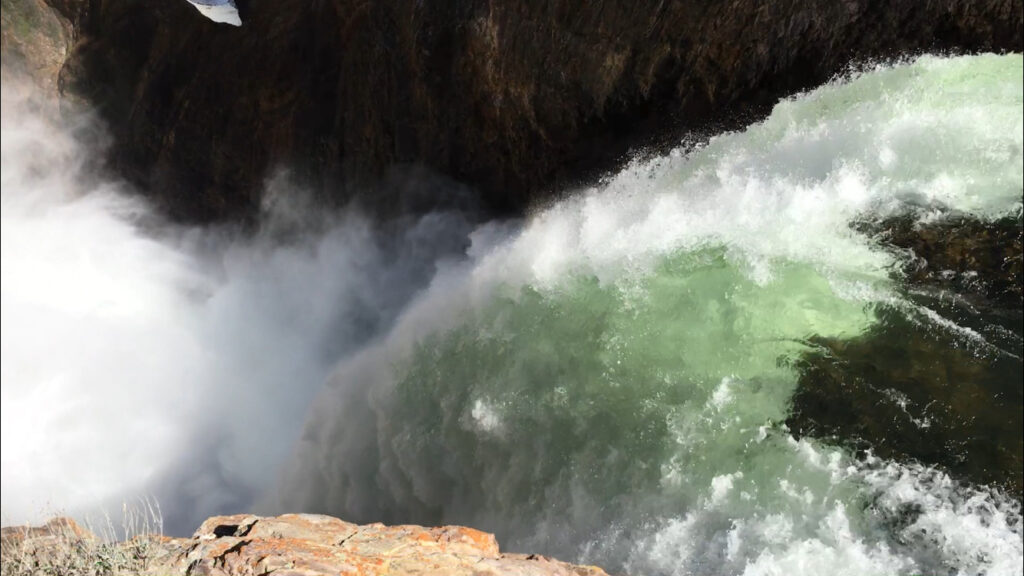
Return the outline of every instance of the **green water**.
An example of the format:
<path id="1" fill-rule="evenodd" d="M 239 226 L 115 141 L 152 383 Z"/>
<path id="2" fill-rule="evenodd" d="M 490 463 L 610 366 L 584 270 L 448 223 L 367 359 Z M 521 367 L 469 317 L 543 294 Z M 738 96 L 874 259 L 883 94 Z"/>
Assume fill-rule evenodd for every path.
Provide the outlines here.
<path id="1" fill-rule="evenodd" d="M 793 437 L 786 425 L 806 357 L 821 352 L 824 341 L 856 340 L 877 332 L 881 311 L 913 311 L 900 270 L 902 256 L 853 226 L 858 220 L 901 215 L 928 222 L 963 213 L 984 220 L 1021 211 L 1024 125 L 1020 55 L 930 58 L 875 69 L 780 103 L 767 120 L 742 132 L 717 137 L 702 146 L 631 166 L 596 187 L 535 214 L 520 227 L 488 226 L 476 232 L 469 263 L 444 270 L 381 343 L 339 367 L 310 424 L 291 495 L 308 508 L 400 521 L 469 523 L 496 532 L 508 548 L 545 552 L 639 574 L 1022 574 L 1021 506 L 997 490 L 961 483 L 938 467 L 853 453 L 841 443 Z M 946 334 L 958 351 L 974 335 L 917 312 L 913 330 Z"/>
<path id="2" fill-rule="evenodd" d="M 720 454 L 729 460 L 743 452 L 745 444 L 760 426 L 783 420 L 796 380 L 789 361 L 807 347 L 801 341 L 811 334 L 857 334 L 870 323 L 871 315 L 862 304 L 835 298 L 826 280 L 806 266 L 784 265 L 770 285 L 760 287 L 729 262 L 722 248 L 685 253 L 667 259 L 652 275 L 628 287 L 602 286 L 593 277 L 570 280 L 557 293 L 545 295 L 529 287 L 501 297 L 447 334 L 430 336 L 418 345 L 410 363 L 402 366 L 393 421 L 399 430 L 394 441 L 405 451 L 431 454 L 457 472 L 472 470 L 496 483 L 480 486 L 484 506 L 510 515 L 542 513 L 546 494 L 564 479 L 600 498 L 613 497 L 635 490 L 654 491 L 663 483 L 709 483 L 718 467 L 687 465 Z M 413 478 L 448 484 L 452 479 L 412 473 Z M 522 509 L 535 503 L 540 510 Z"/>

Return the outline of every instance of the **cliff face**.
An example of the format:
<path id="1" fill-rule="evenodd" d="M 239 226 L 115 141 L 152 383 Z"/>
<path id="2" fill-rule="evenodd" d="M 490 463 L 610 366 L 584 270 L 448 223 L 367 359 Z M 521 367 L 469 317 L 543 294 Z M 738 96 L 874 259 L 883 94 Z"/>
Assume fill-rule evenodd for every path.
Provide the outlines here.
<path id="1" fill-rule="evenodd" d="M 100 105 L 115 137 L 114 164 L 180 218 L 205 221 L 251 212 L 268 171 L 286 166 L 339 202 L 351 197 L 395 164 L 420 164 L 479 188 L 492 208 L 515 211 L 577 177 L 612 167 L 629 146 L 680 133 L 681 127 L 701 125 L 722 111 L 743 115 L 786 93 L 824 80 L 854 60 L 930 49 L 1021 50 L 1022 8 L 1019 0 L 781 0 L 767 3 L 756 0 L 663 2 L 546 0 L 524 2 L 385 0 L 238 0 L 244 25 L 238 29 L 208 22 L 183 0 L 50 0 L 76 25 L 77 41 L 62 74 L 63 85 Z"/>
<path id="2" fill-rule="evenodd" d="M 109 574 L 240 576 L 274 574 L 300 576 L 443 574 L 450 576 L 607 576 L 603 570 L 595 567 L 573 565 L 535 555 L 501 554 L 493 535 L 462 527 L 425 528 L 418 526 L 355 525 L 328 516 L 310 515 L 288 515 L 268 518 L 246 515 L 212 517 L 203 523 L 191 539 L 141 535 L 122 543 L 102 542 L 68 518 L 58 518 L 39 528 L 15 527 L 3 529 L 4 576 L 42 573 L 91 574 L 101 566 Z"/>

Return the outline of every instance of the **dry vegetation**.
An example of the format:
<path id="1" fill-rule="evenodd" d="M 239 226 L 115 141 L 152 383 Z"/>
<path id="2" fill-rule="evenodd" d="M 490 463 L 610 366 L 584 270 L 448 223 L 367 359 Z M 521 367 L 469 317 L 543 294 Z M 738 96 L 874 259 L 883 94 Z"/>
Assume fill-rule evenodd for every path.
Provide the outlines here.
<path id="1" fill-rule="evenodd" d="M 57 517 L 40 527 L 3 527 L 0 559 L 0 575 L 5 576 L 123 576 L 147 573 L 157 547 L 155 545 L 162 531 L 162 522 L 159 507 L 152 502 L 142 501 L 137 507 L 124 506 L 120 530 L 107 516 L 97 527 L 88 522 L 85 529 L 69 518 Z"/>

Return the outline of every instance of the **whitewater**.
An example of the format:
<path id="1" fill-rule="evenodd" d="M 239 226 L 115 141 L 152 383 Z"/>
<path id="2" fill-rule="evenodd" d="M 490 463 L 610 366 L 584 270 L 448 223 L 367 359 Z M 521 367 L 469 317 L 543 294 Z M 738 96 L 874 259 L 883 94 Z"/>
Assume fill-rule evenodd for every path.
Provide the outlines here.
<path id="1" fill-rule="evenodd" d="M 1024 185 L 1024 62 L 1020 55 L 921 58 L 863 69 L 781 102 L 758 124 L 634 162 L 589 189 L 576 191 L 518 221 L 475 222 L 470 215 L 445 212 L 409 220 L 399 238 L 356 214 L 297 216 L 269 209 L 265 226 L 254 236 L 235 231 L 148 226 L 146 208 L 123 194 L 118 184 L 80 177 L 88 156 L 66 135 L 10 121 L 15 99 L 5 89 L 3 141 L 3 510 L 16 521 L 29 519 L 46 503 L 85 513 L 138 493 L 155 494 L 185 527 L 219 511 L 324 512 L 355 521 L 458 523 L 496 532 L 506 549 L 540 552 L 631 574 L 1024 575 L 1024 537 L 1020 503 L 998 487 L 973 485 L 927 464 L 854 453 L 838 443 L 796 436 L 785 425 L 799 383 L 801 358 L 822 338 L 851 340 L 879 327 L 882 312 L 900 314 L 925 333 L 943 333 L 980 359 L 1015 353 L 909 299 L 900 269 L 906 256 L 863 231 L 859 224 L 899 216 L 926 223 L 964 214 L 986 221 L 1021 214 Z M 298 239 L 274 227 L 304 230 Z"/>

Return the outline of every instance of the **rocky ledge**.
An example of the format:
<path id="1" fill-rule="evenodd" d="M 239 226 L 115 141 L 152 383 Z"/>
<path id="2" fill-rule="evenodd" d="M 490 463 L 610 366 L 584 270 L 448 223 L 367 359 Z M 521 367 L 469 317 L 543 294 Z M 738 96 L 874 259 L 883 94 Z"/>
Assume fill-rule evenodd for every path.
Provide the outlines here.
<path id="1" fill-rule="evenodd" d="M 232 576 L 270 575 L 283 576 L 410 574 L 552 576 L 605 576 L 600 568 L 574 565 L 536 555 L 501 553 L 494 536 L 471 528 L 456 526 L 433 528 L 414 526 L 356 525 L 328 516 L 304 514 L 290 514 L 277 517 L 262 517 L 251 515 L 217 516 L 206 520 L 190 539 L 141 534 L 123 542 L 104 542 L 68 518 L 57 518 L 40 527 L 11 527 L 3 529 L 3 576 L 44 573 L 79 574 L 136 574 Z"/>

